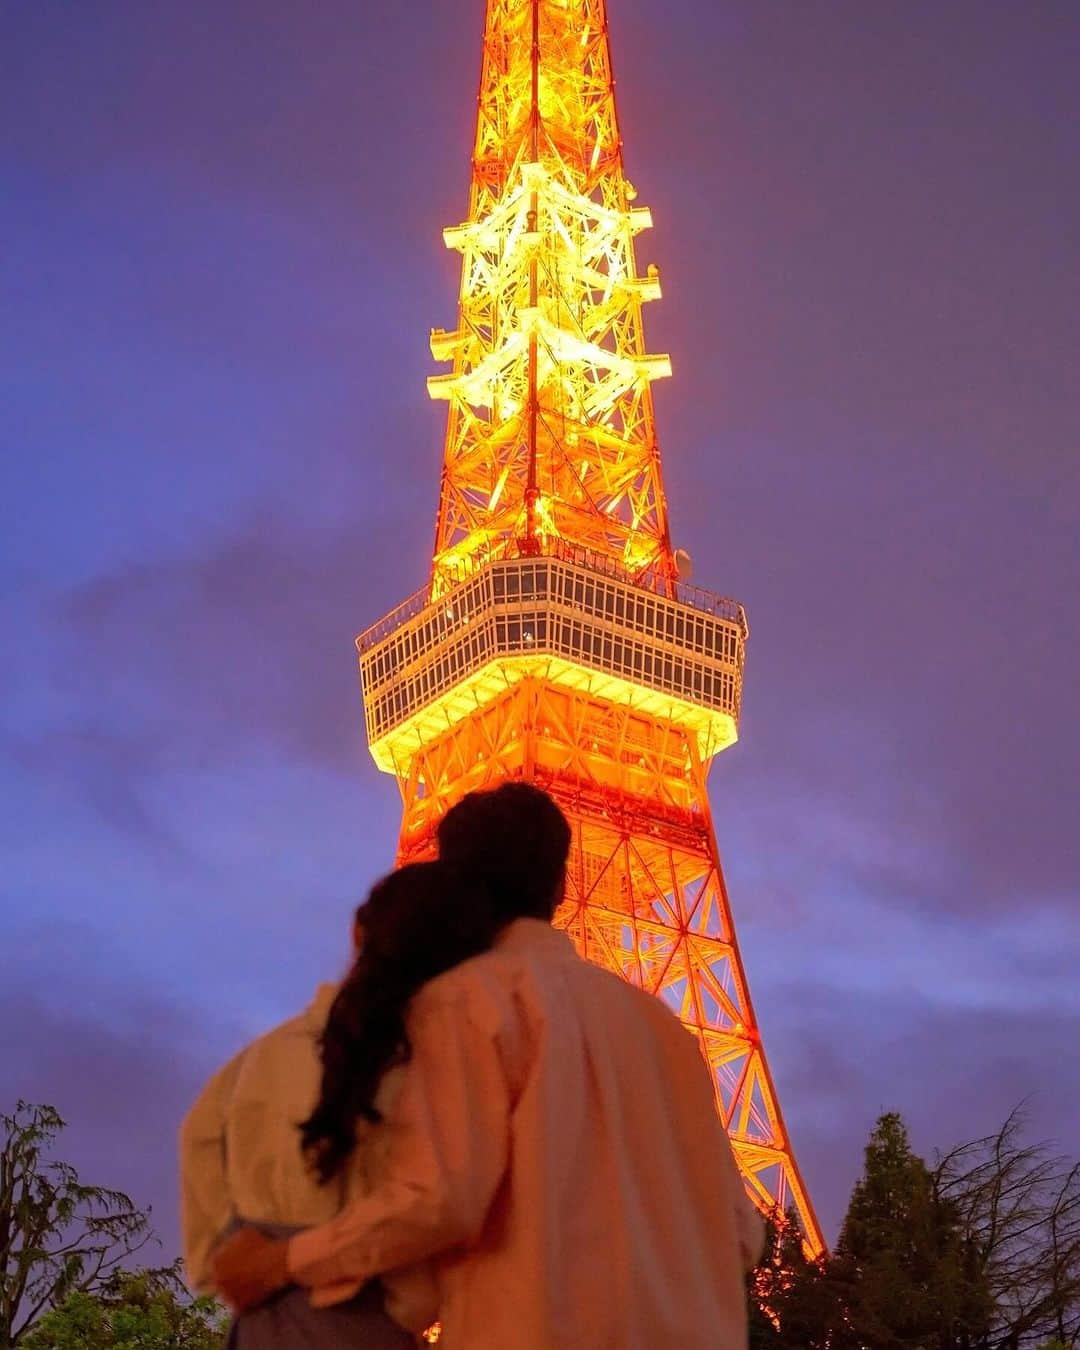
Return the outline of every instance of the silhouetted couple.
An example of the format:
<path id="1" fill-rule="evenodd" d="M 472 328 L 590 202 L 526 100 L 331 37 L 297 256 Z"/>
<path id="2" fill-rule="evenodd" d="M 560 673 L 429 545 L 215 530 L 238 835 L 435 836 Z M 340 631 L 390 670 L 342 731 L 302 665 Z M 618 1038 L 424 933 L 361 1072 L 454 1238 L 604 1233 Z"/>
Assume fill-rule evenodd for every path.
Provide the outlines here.
<path id="1" fill-rule="evenodd" d="M 697 1042 L 661 1002 L 582 960 L 550 922 L 564 891 L 571 830 L 554 801 L 531 785 L 514 783 L 466 797 L 445 816 L 438 830 L 439 861 L 405 866 L 379 883 L 356 915 L 356 961 L 341 987 L 320 989 L 311 1008 L 246 1049 L 211 1080 L 181 1131 L 183 1215 L 188 1276 L 197 1288 L 219 1292 L 239 1314 L 231 1335 L 238 1350 L 404 1349 L 438 1319 L 445 1350 L 740 1350 L 746 1345 L 744 1274 L 760 1254 L 761 1224 L 744 1191 Z"/>

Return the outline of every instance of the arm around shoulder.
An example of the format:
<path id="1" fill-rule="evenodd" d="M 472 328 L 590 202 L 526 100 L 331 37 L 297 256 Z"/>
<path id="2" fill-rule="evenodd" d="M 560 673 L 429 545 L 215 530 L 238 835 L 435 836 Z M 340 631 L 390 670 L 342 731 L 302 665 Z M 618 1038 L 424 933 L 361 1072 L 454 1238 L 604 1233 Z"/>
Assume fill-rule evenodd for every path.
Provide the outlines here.
<path id="1" fill-rule="evenodd" d="M 384 1123 L 389 1139 L 384 1175 L 375 1193 L 355 1199 L 334 1221 L 291 1239 L 288 1268 L 295 1281 L 310 1286 L 334 1285 L 347 1280 L 359 1281 L 477 1240 L 509 1160 L 510 1093 L 496 1037 L 472 1017 L 464 994 L 423 1003 L 408 1027 L 413 1052 L 404 1072 L 404 1081 Z"/>

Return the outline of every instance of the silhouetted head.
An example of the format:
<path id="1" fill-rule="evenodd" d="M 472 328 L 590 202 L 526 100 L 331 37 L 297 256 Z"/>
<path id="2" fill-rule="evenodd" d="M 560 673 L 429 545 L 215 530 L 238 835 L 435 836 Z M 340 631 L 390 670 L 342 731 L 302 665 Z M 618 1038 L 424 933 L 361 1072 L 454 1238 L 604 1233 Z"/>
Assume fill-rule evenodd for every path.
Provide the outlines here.
<path id="1" fill-rule="evenodd" d="M 405 1017 L 412 997 L 424 984 L 463 961 L 489 949 L 506 920 L 495 908 L 483 887 L 463 877 L 442 861 L 405 865 L 376 884 L 355 916 L 356 960 L 333 1002 L 321 1042 L 322 1072 L 319 1102 L 301 1128 L 302 1146 L 321 1180 L 327 1181 L 338 1172 L 354 1148 L 358 1121 L 379 1121 L 375 1098 L 384 1073 L 410 1056 Z"/>
<path id="2" fill-rule="evenodd" d="M 509 922 L 518 917 L 534 917 L 550 921 L 563 895 L 571 834 L 565 815 L 548 794 L 531 784 L 514 781 L 491 790 L 469 794 L 446 814 L 437 831 L 440 859 L 485 888 L 498 912 Z"/>

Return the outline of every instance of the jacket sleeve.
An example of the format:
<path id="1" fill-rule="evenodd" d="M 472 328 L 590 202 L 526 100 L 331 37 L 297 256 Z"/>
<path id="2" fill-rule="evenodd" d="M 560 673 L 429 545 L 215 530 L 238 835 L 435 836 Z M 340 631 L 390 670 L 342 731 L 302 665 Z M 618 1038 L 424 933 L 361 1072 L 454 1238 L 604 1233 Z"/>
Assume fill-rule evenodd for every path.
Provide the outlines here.
<path id="1" fill-rule="evenodd" d="M 741 1262 L 745 1270 L 750 1271 L 759 1263 L 764 1247 L 765 1228 L 763 1218 L 750 1198 L 738 1166 L 728 1132 L 716 1109 L 712 1076 L 703 1062 L 699 1048 L 694 1041 L 688 1061 L 695 1093 L 699 1093 L 696 1108 L 700 1122 L 699 1129 L 702 1139 L 710 1139 L 717 1163 L 718 1202 L 731 1216 Z"/>
<path id="2" fill-rule="evenodd" d="M 183 1258 L 188 1283 L 194 1290 L 204 1293 L 213 1292 L 210 1258 L 212 1250 L 233 1216 L 232 1204 L 227 1178 L 225 1139 L 226 1110 L 244 1057 L 242 1051 L 211 1078 L 181 1124 L 179 1136 L 179 1167 Z"/>
<path id="3" fill-rule="evenodd" d="M 742 1263 L 745 1270 L 750 1271 L 757 1265 L 763 1253 L 765 1232 L 764 1223 L 761 1215 L 750 1199 L 740 1173 L 727 1132 L 719 1123 L 717 1145 L 724 1158 L 724 1168 L 728 1175 L 730 1202 L 734 1207 L 735 1227 Z"/>
<path id="4" fill-rule="evenodd" d="M 412 1053 L 399 1094 L 385 1121 L 389 1148 L 378 1190 L 355 1199 L 333 1221 L 294 1237 L 289 1244 L 288 1268 L 296 1283 L 325 1288 L 358 1282 L 477 1239 L 509 1162 L 510 1090 L 495 1033 L 474 1023 L 463 997 L 427 1006 L 409 1025 Z"/>

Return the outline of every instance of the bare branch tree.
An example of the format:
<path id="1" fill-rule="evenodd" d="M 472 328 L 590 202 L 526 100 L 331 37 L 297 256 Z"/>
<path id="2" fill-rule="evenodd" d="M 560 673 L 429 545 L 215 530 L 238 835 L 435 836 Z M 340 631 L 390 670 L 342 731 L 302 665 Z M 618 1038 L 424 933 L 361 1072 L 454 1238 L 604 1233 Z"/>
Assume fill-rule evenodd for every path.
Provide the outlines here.
<path id="1" fill-rule="evenodd" d="M 932 1174 L 937 1193 L 954 1207 L 959 1218 L 966 1257 L 985 1281 L 995 1308 L 992 1330 L 977 1350 L 1014 1350 L 1043 1345 L 1053 1337 L 1066 1347 L 1080 1346 L 1080 1167 L 1053 1153 L 1048 1144 L 1024 1142 L 1025 1114 L 1022 1105 L 1014 1110 L 997 1133 L 964 1144 L 939 1157 Z"/>

